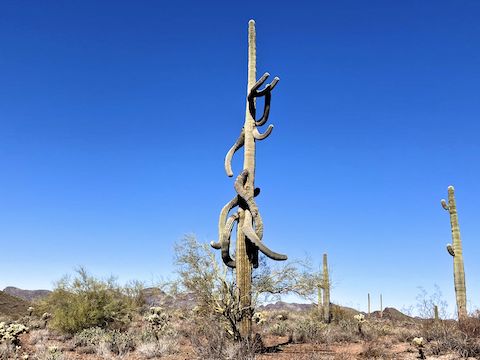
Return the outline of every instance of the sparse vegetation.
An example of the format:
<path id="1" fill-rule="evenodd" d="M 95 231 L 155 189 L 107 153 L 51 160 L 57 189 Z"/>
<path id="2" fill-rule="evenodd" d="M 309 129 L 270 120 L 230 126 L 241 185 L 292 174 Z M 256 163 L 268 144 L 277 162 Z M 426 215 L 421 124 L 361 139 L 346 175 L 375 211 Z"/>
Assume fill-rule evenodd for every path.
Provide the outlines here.
<path id="1" fill-rule="evenodd" d="M 74 278 L 66 276 L 58 282 L 53 292 L 38 305 L 39 311 L 43 312 L 42 319 L 46 321 L 50 318 L 50 313 L 52 318 L 49 324 L 53 329 L 66 333 L 73 334 L 88 328 L 97 327 L 109 329 L 125 328 L 135 315 L 138 307 L 140 292 L 132 292 L 118 285 L 113 278 L 102 280 L 97 279 L 89 275 L 84 268 L 79 268 Z"/>

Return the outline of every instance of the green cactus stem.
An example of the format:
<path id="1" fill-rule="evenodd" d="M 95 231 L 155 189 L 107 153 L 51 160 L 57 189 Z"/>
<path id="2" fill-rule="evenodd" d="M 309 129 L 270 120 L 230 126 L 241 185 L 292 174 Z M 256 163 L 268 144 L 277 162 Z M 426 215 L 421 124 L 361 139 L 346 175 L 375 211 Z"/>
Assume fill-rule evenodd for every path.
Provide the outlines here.
<path id="1" fill-rule="evenodd" d="M 323 255 L 323 272 L 322 277 L 323 287 L 322 285 L 323 291 L 323 313 L 324 321 L 328 323 L 329 323 L 331 319 L 330 304 L 330 284 L 328 266 L 327 259 L 327 255 L 325 252 Z"/>
<path id="2" fill-rule="evenodd" d="M 458 317 L 459 321 L 465 320 L 467 318 L 466 299 L 466 291 L 464 267 L 463 255 L 459 224 L 458 223 L 458 217 L 454 192 L 454 186 L 448 186 L 448 203 L 443 199 L 441 200 L 441 204 L 444 209 L 449 212 L 450 218 L 452 238 L 452 244 L 447 244 L 447 252 L 453 257 L 454 269 L 454 282 L 456 297 Z"/>
<path id="3" fill-rule="evenodd" d="M 224 166 L 226 173 L 231 178 L 234 174 L 231 164 L 234 155 L 239 149 L 244 148 L 244 157 L 243 170 L 237 177 L 234 183 L 234 187 L 237 195 L 223 207 L 219 216 L 218 235 L 218 242 L 211 242 L 211 246 L 216 249 L 221 249 L 222 259 L 227 266 L 236 269 L 236 281 L 238 289 L 240 312 L 240 334 L 242 338 L 249 338 L 251 334 L 253 310 L 251 306 L 251 293 L 252 269 L 258 267 L 258 250 L 273 260 L 286 260 L 287 256 L 273 251 L 263 243 L 263 222 L 254 198 L 259 195 L 260 189 L 254 187 L 255 173 L 255 158 L 256 142 L 267 138 L 273 130 L 273 125 L 269 125 L 263 133 L 257 128 L 267 123 L 270 112 L 271 92 L 280 79 L 276 78 L 262 89 L 260 89 L 270 75 L 266 72 L 257 82 L 256 77 L 256 43 L 255 22 L 250 19 L 248 34 L 248 83 L 245 121 L 239 137 L 227 153 Z M 257 121 L 256 116 L 256 101 L 257 97 L 265 97 L 263 116 Z M 236 223 L 236 244 L 235 259 L 230 255 L 231 235 Z"/>
<path id="4" fill-rule="evenodd" d="M 437 321 L 439 320 L 439 315 L 438 306 L 436 305 L 434 305 L 434 320 Z"/>

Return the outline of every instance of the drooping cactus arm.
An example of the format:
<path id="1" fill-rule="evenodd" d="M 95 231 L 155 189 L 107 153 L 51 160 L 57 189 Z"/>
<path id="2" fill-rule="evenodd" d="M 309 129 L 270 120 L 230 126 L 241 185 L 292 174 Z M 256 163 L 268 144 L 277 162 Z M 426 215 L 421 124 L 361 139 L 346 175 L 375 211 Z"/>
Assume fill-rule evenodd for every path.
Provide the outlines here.
<path id="1" fill-rule="evenodd" d="M 244 223 L 242 229 L 245 235 L 263 254 L 272 259 L 278 261 L 287 260 L 287 256 L 282 254 L 277 253 L 268 248 L 258 237 L 252 226 L 253 222 L 252 215 L 249 210 L 245 210 L 245 216 Z"/>
<path id="2" fill-rule="evenodd" d="M 446 200 L 442 199 L 441 202 L 442 207 L 447 211 L 451 210 L 450 209 L 448 205 L 447 204 Z"/>
<path id="3" fill-rule="evenodd" d="M 257 120 L 256 117 L 256 111 L 253 113 L 251 113 L 255 121 L 255 125 L 257 126 L 261 126 L 265 124 L 269 118 L 271 98 L 271 93 L 267 92 L 265 96 L 264 109 L 263 113 L 261 118 Z M 250 104 L 255 104 L 255 100 L 254 102 L 253 100 L 248 103 Z M 255 105 L 253 109 L 257 109 L 255 107 Z"/>
<path id="4" fill-rule="evenodd" d="M 448 252 L 451 256 L 455 256 L 455 252 L 452 245 L 451 244 L 446 244 L 448 245 L 446 247 Z"/>
<path id="5" fill-rule="evenodd" d="M 218 237 L 219 241 L 215 242 L 211 241 L 210 244 L 213 248 L 217 249 L 217 250 L 221 248 L 222 237 L 227 219 L 228 214 L 234 207 L 238 205 L 239 200 L 238 196 L 235 196 L 234 198 L 223 207 L 220 213 L 218 225 Z"/>
<path id="6" fill-rule="evenodd" d="M 235 213 L 228 218 L 226 222 L 221 241 L 221 250 L 222 258 L 226 266 L 233 268 L 236 266 L 235 261 L 231 258 L 230 253 L 231 233 L 235 222 L 238 222 L 239 214 Z"/>
<path id="7" fill-rule="evenodd" d="M 244 145 L 245 135 L 244 128 L 242 128 L 241 134 L 235 143 L 230 149 L 227 153 L 225 159 L 225 170 L 228 176 L 231 177 L 233 176 L 233 172 L 232 170 L 231 163 L 234 153 L 238 150 Z"/>
<path id="8" fill-rule="evenodd" d="M 257 128 L 257 127 L 254 128 L 252 132 L 255 139 L 260 140 L 262 140 L 266 138 L 270 135 L 272 131 L 274 126 L 270 124 L 267 129 L 264 133 L 260 133 Z"/>

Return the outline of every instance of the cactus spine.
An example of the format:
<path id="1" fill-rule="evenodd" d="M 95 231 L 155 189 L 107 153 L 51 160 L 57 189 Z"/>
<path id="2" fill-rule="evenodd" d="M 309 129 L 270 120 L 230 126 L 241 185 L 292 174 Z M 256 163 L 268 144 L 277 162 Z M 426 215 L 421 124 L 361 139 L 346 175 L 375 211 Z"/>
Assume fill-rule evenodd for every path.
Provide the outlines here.
<path id="1" fill-rule="evenodd" d="M 270 124 L 264 133 L 259 132 L 258 127 L 263 125 L 267 122 L 270 110 L 271 92 L 279 81 L 277 77 L 263 88 L 259 90 L 269 76 L 266 72 L 257 82 L 256 77 L 256 41 L 255 22 L 250 19 L 248 33 L 248 80 L 245 122 L 238 139 L 228 152 L 225 158 L 225 171 L 229 177 L 233 176 L 231 161 L 234 153 L 244 146 L 244 157 L 243 170 L 237 177 L 234 184 L 237 195 L 223 207 L 220 214 L 219 223 L 219 241 L 210 243 L 216 249 L 221 249 L 222 259 L 227 266 L 236 269 L 236 277 L 239 307 L 239 329 L 241 338 L 248 338 L 251 334 L 253 311 L 251 301 L 252 268 L 258 267 L 258 250 L 273 260 L 286 260 L 287 256 L 272 251 L 262 242 L 263 234 L 263 222 L 254 199 L 259 193 L 260 189 L 254 187 L 255 167 L 255 142 L 268 138 L 274 126 Z M 235 259 L 230 255 L 230 236 L 236 222 L 237 231 Z M 263 115 L 258 121 L 256 118 L 256 97 L 265 97 Z M 229 217 L 228 215 L 234 208 L 238 209 Z"/>
<path id="2" fill-rule="evenodd" d="M 450 218 L 452 238 L 452 244 L 447 244 L 447 252 L 453 257 L 454 269 L 454 281 L 456 297 L 458 317 L 459 321 L 461 321 L 467 318 L 466 299 L 466 291 L 464 267 L 462 247 L 456 204 L 453 186 L 448 186 L 448 203 L 443 199 L 441 200 L 441 204 L 444 209 L 449 212 Z"/>
<path id="3" fill-rule="evenodd" d="M 327 259 L 327 255 L 325 252 L 323 255 L 323 273 L 322 277 L 323 299 L 323 313 L 324 321 L 328 323 L 330 320 L 330 285 L 328 267 Z"/>

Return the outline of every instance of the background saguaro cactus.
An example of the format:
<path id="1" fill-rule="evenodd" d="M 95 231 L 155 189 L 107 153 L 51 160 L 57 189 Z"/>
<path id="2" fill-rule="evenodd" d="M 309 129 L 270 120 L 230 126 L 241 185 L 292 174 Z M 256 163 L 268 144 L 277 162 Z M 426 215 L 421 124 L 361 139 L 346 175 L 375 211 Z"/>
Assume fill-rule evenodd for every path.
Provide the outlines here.
<path id="1" fill-rule="evenodd" d="M 370 317 L 371 311 L 371 304 L 370 297 L 370 293 L 368 293 L 368 317 Z"/>
<path id="2" fill-rule="evenodd" d="M 452 239 L 452 244 L 447 244 L 447 252 L 453 257 L 454 267 L 454 281 L 456 297 L 458 317 L 459 320 L 463 320 L 467 318 L 466 301 L 466 291 L 464 265 L 462 247 L 456 204 L 453 186 L 448 186 L 448 203 L 442 198 L 441 203 L 442 207 L 449 212 L 450 216 Z"/>
<path id="3" fill-rule="evenodd" d="M 274 125 L 269 125 L 265 132 L 261 133 L 258 128 L 267 122 L 270 110 L 271 92 L 280 79 L 275 77 L 271 83 L 259 90 L 269 76 L 267 72 L 256 82 L 256 41 L 255 22 L 250 19 L 248 34 L 248 83 L 245 122 L 238 139 L 228 152 L 225 158 L 225 171 L 229 177 L 233 176 L 231 161 L 235 152 L 244 146 L 244 159 L 243 170 L 237 177 L 234 184 L 237 195 L 223 207 L 220 214 L 219 223 L 219 242 L 210 244 L 217 249 L 221 249 L 222 259 L 227 266 L 236 269 L 236 277 L 241 315 L 240 316 L 240 333 L 243 338 L 250 337 L 253 311 L 251 304 L 251 292 L 252 268 L 258 267 L 258 250 L 273 260 L 286 260 L 287 256 L 272 251 L 262 242 L 263 234 L 263 222 L 254 199 L 259 193 L 260 189 L 254 187 L 255 167 L 255 149 L 256 141 L 266 139 L 271 133 Z M 230 255 L 230 238 L 235 222 L 237 226 L 235 259 Z M 263 116 L 256 120 L 256 97 L 265 97 Z M 236 212 L 228 216 L 234 208 L 238 208 Z"/>
<path id="4" fill-rule="evenodd" d="M 380 296 L 380 317 L 383 318 L 383 297 L 381 293 Z"/>
<path id="5" fill-rule="evenodd" d="M 323 292 L 323 313 L 324 321 L 326 322 L 330 322 L 330 285 L 328 267 L 327 259 L 327 255 L 325 252 L 323 255 L 323 269 L 322 280 L 323 286 L 322 284 Z"/>

